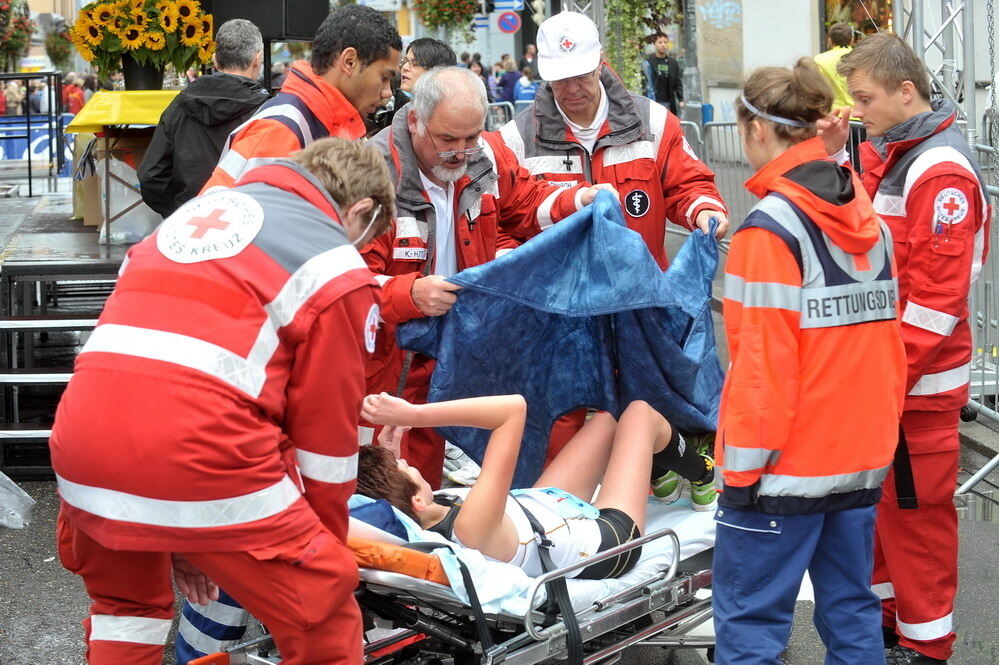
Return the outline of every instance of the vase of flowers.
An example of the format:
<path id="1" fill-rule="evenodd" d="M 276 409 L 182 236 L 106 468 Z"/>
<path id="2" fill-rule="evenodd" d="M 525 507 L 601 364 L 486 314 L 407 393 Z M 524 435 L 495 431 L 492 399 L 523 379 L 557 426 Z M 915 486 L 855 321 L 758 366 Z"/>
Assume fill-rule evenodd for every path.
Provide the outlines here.
<path id="1" fill-rule="evenodd" d="M 96 67 L 103 78 L 118 70 L 123 71 L 127 90 L 162 88 L 163 72 L 167 64 L 172 64 L 176 71 L 183 71 L 198 62 L 209 63 L 214 50 L 212 15 L 204 12 L 197 0 L 115 0 L 89 3 L 82 8 L 72 31 L 72 40 L 81 56 Z"/>

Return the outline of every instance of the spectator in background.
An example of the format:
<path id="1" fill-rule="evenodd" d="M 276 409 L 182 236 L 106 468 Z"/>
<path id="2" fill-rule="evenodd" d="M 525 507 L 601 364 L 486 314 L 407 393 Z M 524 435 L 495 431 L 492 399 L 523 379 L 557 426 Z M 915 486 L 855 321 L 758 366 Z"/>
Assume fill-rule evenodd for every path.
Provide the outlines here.
<path id="1" fill-rule="evenodd" d="M 29 103 L 32 114 L 41 114 L 49 112 L 49 97 L 47 84 L 44 80 L 32 81 Z"/>
<path id="2" fill-rule="evenodd" d="M 492 86 L 490 79 L 493 77 L 486 77 L 483 68 L 481 61 L 473 58 L 469 68 L 472 72 L 478 75 L 482 80 L 486 88 L 487 94 L 487 98 L 490 104 L 494 102 L 494 97 L 491 90 Z"/>
<path id="3" fill-rule="evenodd" d="M 19 81 L 9 81 L 4 91 L 5 103 L 5 115 L 10 116 L 14 116 L 23 114 L 23 104 L 25 96 Z"/>
<path id="4" fill-rule="evenodd" d="M 499 87 L 499 81 L 504 72 L 502 62 L 498 61 L 492 65 L 490 74 L 487 78 L 487 87 L 493 101 L 501 101 L 501 91 Z"/>
<path id="5" fill-rule="evenodd" d="M 537 56 L 537 47 L 533 44 L 527 44 L 525 48 L 525 53 L 519 64 L 518 68 L 521 72 L 526 67 L 530 67 L 531 71 L 530 78 L 534 79 L 538 79 Z"/>
<path id="6" fill-rule="evenodd" d="M 521 77 L 521 72 L 517 71 L 513 59 L 508 59 L 504 65 L 504 72 L 499 81 L 498 86 L 500 89 L 500 101 L 508 102 L 512 104 L 515 100 L 515 88 L 518 81 Z"/>
<path id="7" fill-rule="evenodd" d="M 829 27 L 827 35 L 828 50 L 816 55 L 814 59 L 820 70 L 830 83 L 834 92 L 833 109 L 847 106 L 853 107 L 854 102 L 848 91 L 846 79 L 837 72 L 837 65 L 844 56 L 851 52 L 854 39 L 853 27 L 845 23 L 838 22 Z"/>
<path id="8" fill-rule="evenodd" d="M 83 87 L 84 97 L 84 103 L 88 102 L 98 89 L 98 80 L 95 74 L 89 74 L 84 77 Z"/>
<path id="9" fill-rule="evenodd" d="M 532 78 L 533 70 L 529 67 L 525 66 L 521 71 L 522 76 L 517 80 L 514 89 L 514 102 L 529 102 L 533 101 L 537 93 L 538 83 Z"/>
<path id="10" fill-rule="evenodd" d="M 419 38 L 410 43 L 400 63 L 400 80 L 391 100 L 382 108 L 378 110 L 368 118 L 368 135 L 370 136 L 390 125 L 396 111 L 410 101 L 413 87 L 418 79 L 430 69 L 440 66 L 454 66 L 457 61 L 455 54 L 451 47 L 445 43 L 431 38 Z"/>
<path id="11" fill-rule="evenodd" d="M 62 95 L 63 110 L 67 113 L 74 115 L 78 113 L 85 103 L 84 93 L 82 87 L 83 79 L 71 72 L 66 74 L 63 80 Z"/>
<path id="12" fill-rule="evenodd" d="M 219 26 L 216 37 L 217 45 L 213 60 L 215 73 L 195 80 L 177 95 L 164 112 L 139 169 L 142 199 L 154 210 L 165 218 L 198 193 L 210 175 L 222 151 L 224 143 L 230 132 L 249 118 L 268 98 L 266 91 L 256 80 L 260 74 L 263 44 L 260 32 L 254 24 L 242 19 L 233 19 Z"/>
<path id="13" fill-rule="evenodd" d="M 460 60 L 458 66 L 465 68 L 469 67 L 471 60 L 470 54 L 466 51 L 461 53 Z"/>
<path id="14" fill-rule="evenodd" d="M 657 32 L 653 37 L 654 51 L 643 63 L 643 71 L 645 82 L 645 96 L 668 108 L 675 115 L 679 116 L 683 106 L 683 93 L 682 74 L 678 61 L 669 54 L 670 39 L 665 33 Z"/>
<path id="15" fill-rule="evenodd" d="M 287 75 L 287 63 L 283 62 L 277 62 L 272 65 L 270 86 L 273 91 L 281 88 Z"/>

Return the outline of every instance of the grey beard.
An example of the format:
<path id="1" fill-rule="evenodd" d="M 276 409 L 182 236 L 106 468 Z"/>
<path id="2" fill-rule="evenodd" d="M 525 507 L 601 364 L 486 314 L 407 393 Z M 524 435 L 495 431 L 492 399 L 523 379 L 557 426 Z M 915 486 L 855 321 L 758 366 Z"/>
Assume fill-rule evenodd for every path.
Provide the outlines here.
<path id="1" fill-rule="evenodd" d="M 432 169 L 432 174 L 439 180 L 444 183 L 454 183 L 466 173 L 467 167 L 467 160 L 457 168 L 447 168 L 442 165 L 435 165 Z"/>

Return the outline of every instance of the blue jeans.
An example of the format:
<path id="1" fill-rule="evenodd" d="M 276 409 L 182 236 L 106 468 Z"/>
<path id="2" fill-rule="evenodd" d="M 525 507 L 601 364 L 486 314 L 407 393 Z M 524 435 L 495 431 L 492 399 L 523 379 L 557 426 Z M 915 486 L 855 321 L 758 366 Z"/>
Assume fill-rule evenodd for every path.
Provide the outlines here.
<path id="1" fill-rule="evenodd" d="M 717 665 L 778 665 L 790 635 L 796 598 L 805 570 L 809 573 L 815 592 L 814 624 L 827 649 L 825 665 L 884 665 L 885 658 L 881 625 L 880 602 L 870 588 L 873 559 L 874 506 L 823 513 L 796 515 L 776 515 L 722 506 L 716 513 L 717 530 L 713 569 L 713 597 Z"/>

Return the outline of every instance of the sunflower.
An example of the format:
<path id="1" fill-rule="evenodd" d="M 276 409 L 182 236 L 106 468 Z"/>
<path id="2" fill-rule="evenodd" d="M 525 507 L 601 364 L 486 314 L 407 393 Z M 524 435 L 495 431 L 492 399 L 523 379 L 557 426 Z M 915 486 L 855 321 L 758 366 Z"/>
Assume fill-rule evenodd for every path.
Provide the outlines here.
<path id="1" fill-rule="evenodd" d="M 155 10 L 161 14 L 166 13 L 174 13 L 175 9 L 172 0 L 158 0 L 155 4 Z"/>
<path id="2" fill-rule="evenodd" d="M 138 11 L 133 10 L 132 15 L 132 20 L 135 26 L 144 31 L 147 26 L 149 15 L 145 12 L 140 10 Z"/>
<path id="3" fill-rule="evenodd" d="M 82 25 L 82 34 L 85 42 L 90 45 L 97 46 L 103 41 L 104 34 L 100 27 L 93 23 L 88 22 Z"/>
<path id="4" fill-rule="evenodd" d="M 176 0 L 175 5 L 177 14 L 180 19 L 186 21 L 190 20 L 199 13 L 200 6 L 197 0 Z"/>
<path id="5" fill-rule="evenodd" d="M 145 5 L 145 0 L 129 0 L 128 5 L 130 12 L 134 15 L 138 12 L 144 11 Z"/>
<path id="6" fill-rule="evenodd" d="M 127 50 L 134 50 L 143 46 L 145 42 L 142 32 L 137 26 L 129 26 L 122 34 L 120 38 L 123 47 Z"/>
<path id="7" fill-rule="evenodd" d="M 181 28 L 180 37 L 181 43 L 185 46 L 199 46 L 202 40 L 203 35 L 200 23 L 184 23 Z"/>
<path id="8" fill-rule="evenodd" d="M 210 14 L 206 14 L 201 17 L 200 21 L 202 33 L 208 38 L 213 34 L 213 16 Z"/>
<path id="9" fill-rule="evenodd" d="M 76 48 L 80 56 L 88 62 L 92 62 L 94 59 L 94 54 L 90 47 L 84 44 L 82 45 L 77 45 Z"/>
<path id="10" fill-rule="evenodd" d="M 166 44 L 166 40 L 164 34 L 160 32 L 150 32 L 145 35 L 145 46 L 151 50 L 156 51 L 162 50 Z"/>
<path id="11" fill-rule="evenodd" d="M 164 11 L 160 17 L 160 25 L 164 33 L 172 33 L 177 29 L 178 21 L 176 14 L 172 11 Z"/>
<path id="12" fill-rule="evenodd" d="M 113 20 L 115 6 L 109 3 L 104 3 L 92 9 L 90 16 L 93 23 L 100 26 L 107 26 Z"/>
<path id="13" fill-rule="evenodd" d="M 120 37 L 123 37 L 127 29 L 134 27 L 125 16 L 115 15 L 108 27 L 109 29 Z"/>
<path id="14" fill-rule="evenodd" d="M 198 49 L 197 54 L 199 61 L 204 64 L 209 64 L 216 47 L 216 41 L 207 38 Z"/>

